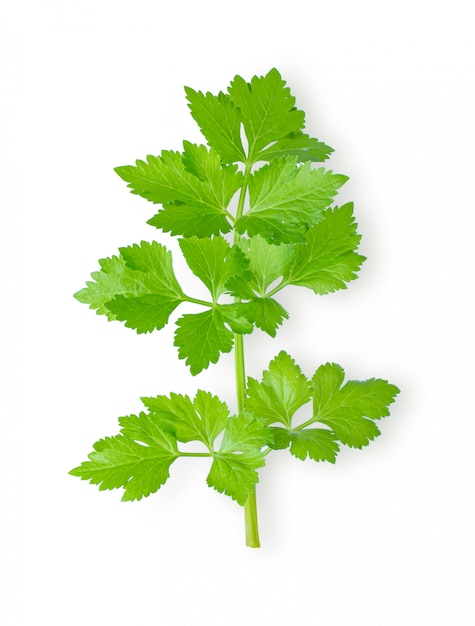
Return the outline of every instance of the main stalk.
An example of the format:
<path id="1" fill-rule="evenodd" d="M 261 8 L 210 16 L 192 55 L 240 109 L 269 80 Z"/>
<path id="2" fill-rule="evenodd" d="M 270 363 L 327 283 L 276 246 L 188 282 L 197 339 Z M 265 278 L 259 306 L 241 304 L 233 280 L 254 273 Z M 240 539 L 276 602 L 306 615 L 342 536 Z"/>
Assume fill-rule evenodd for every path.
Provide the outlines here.
<path id="1" fill-rule="evenodd" d="M 250 547 L 256 548 L 260 547 L 258 528 L 258 523 L 256 497 L 255 487 L 253 487 L 244 506 L 246 541 L 246 545 Z M 245 409 L 245 366 L 244 357 L 243 336 L 237 333 L 234 338 L 235 342 L 235 361 L 236 383 L 238 406 L 239 414 Z"/>
<path id="2" fill-rule="evenodd" d="M 243 336 L 240 334 L 234 334 L 236 384 L 238 408 L 239 414 L 245 410 L 246 384 Z M 257 512 L 256 495 L 255 487 L 253 487 L 244 506 L 246 539 L 246 545 L 250 547 L 256 548 L 260 547 Z M 244 178 L 244 182 L 241 190 L 235 219 L 238 220 L 243 214 L 248 184 L 248 180 L 251 170 L 251 159 L 245 164 Z M 240 237 L 235 230 L 234 235 L 234 243 L 238 244 Z M 235 298 L 235 302 L 240 302 L 240 298 Z"/>

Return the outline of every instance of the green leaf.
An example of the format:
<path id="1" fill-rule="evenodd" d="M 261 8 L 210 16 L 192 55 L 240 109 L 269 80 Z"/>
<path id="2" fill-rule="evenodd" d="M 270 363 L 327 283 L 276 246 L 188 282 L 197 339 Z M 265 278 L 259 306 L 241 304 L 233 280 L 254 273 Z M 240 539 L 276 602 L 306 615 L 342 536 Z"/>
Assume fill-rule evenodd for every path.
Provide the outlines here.
<path id="1" fill-rule="evenodd" d="M 208 485 L 220 492 L 230 496 L 240 504 L 244 506 L 253 487 L 258 481 L 257 469 L 265 465 L 265 460 L 260 448 L 270 442 L 271 430 L 266 427 L 266 420 L 257 418 L 250 414 L 245 413 L 227 420 L 225 433 L 219 452 L 215 453 L 213 463 L 207 479 Z"/>
<path id="2" fill-rule="evenodd" d="M 295 156 L 274 160 L 256 171 L 249 181 L 250 210 L 236 221 L 235 228 L 240 234 L 247 231 L 250 236 L 260 235 L 271 243 L 291 243 L 306 242 L 302 230 L 317 223 L 323 219 L 323 212 L 331 203 L 334 196 L 347 179 L 346 176 L 334 174 L 321 168 L 311 169 L 309 162 L 297 167 Z"/>
<path id="3" fill-rule="evenodd" d="M 254 76 L 249 84 L 240 75 L 234 78 L 228 91 L 232 101 L 240 110 L 246 135 L 249 145 L 249 161 L 255 162 L 260 151 L 272 142 L 279 140 L 291 133 L 298 133 L 304 126 L 304 113 L 295 108 L 295 100 L 278 71 L 274 68 L 264 77 Z"/>
<path id="4" fill-rule="evenodd" d="M 310 383 L 302 373 L 300 368 L 286 352 L 281 351 L 269 365 L 269 369 L 263 373 L 261 384 L 252 378 L 248 378 L 247 398 L 246 405 L 247 409 L 256 415 L 265 418 L 270 423 L 279 422 L 290 428 L 293 416 L 296 411 L 310 400 Z"/>
<path id="5" fill-rule="evenodd" d="M 230 352 L 233 346 L 233 333 L 226 326 L 225 319 L 219 309 L 215 308 L 196 314 L 186 314 L 177 321 L 177 327 L 174 344 L 179 348 L 179 358 L 186 359 L 186 363 L 190 368 L 192 375 L 197 374 L 208 367 L 210 363 L 216 363 L 221 353 Z"/>
<path id="6" fill-rule="evenodd" d="M 201 441 L 212 451 L 214 442 L 217 437 L 224 429 L 229 413 L 227 406 L 211 393 L 199 390 L 192 402 L 188 396 L 171 393 L 170 397 L 160 396 L 153 398 L 141 398 L 145 405 L 153 415 L 157 417 L 164 426 L 181 442 Z"/>
<path id="7" fill-rule="evenodd" d="M 223 430 L 227 421 L 229 415 L 229 411 L 227 406 L 224 402 L 220 401 L 218 397 L 211 394 L 211 393 L 199 390 L 193 402 L 196 411 L 205 427 L 206 432 L 210 442 L 214 442 L 216 438 Z"/>
<path id="8" fill-rule="evenodd" d="M 248 261 L 239 248 L 229 246 L 226 240 L 221 237 L 215 237 L 211 239 L 191 237 L 178 242 L 188 265 L 192 271 L 206 286 L 212 295 L 214 303 L 226 290 L 226 284 L 229 279 L 237 274 L 242 276 L 246 276 Z"/>
<path id="9" fill-rule="evenodd" d="M 279 427 L 272 427 L 273 435 L 273 442 L 270 447 L 276 450 L 285 449 L 290 446 L 290 451 L 292 455 L 301 460 L 305 460 L 307 457 L 317 461 L 328 461 L 334 464 L 340 448 L 333 432 L 319 428 L 314 428 L 296 429 L 292 430 Z"/>
<path id="10" fill-rule="evenodd" d="M 189 102 L 189 106 L 192 116 L 198 124 L 209 145 L 217 151 L 224 163 L 232 163 L 236 161 L 244 162 L 247 158 L 241 141 L 241 115 L 229 96 L 221 92 L 216 96 L 209 93 L 204 94 L 185 86 L 185 91 Z"/>
<path id="11" fill-rule="evenodd" d="M 184 299 L 184 295 L 174 274 L 171 253 L 163 246 L 156 242 L 149 243 L 142 241 L 139 245 L 135 244 L 129 247 L 120 249 L 121 256 L 100 260 L 101 271 L 92 273 L 95 282 L 87 282 L 87 287 L 74 295 L 79 301 L 89 304 L 90 308 L 96 308 L 98 314 L 105 314 L 111 320 L 125 321 L 127 327 L 136 329 L 138 333 L 149 332 L 163 327 L 168 321 L 170 314 Z"/>
<path id="12" fill-rule="evenodd" d="M 89 460 L 72 470 L 70 474 L 99 485 L 100 490 L 107 490 L 124 487 L 124 494 L 122 500 L 139 500 L 157 491 L 168 479 L 170 466 L 179 455 L 176 445 L 176 441 L 168 434 L 155 429 L 149 425 L 142 428 L 133 422 L 144 424 L 154 419 L 142 412 L 138 417 L 130 416 L 130 430 L 133 434 L 133 439 L 123 435 L 103 439 L 94 444 L 94 450 L 89 456 Z M 124 430 L 128 430 L 127 418 L 123 418 Z M 143 437 L 140 433 L 141 429 L 147 431 Z M 135 439 L 146 444 L 138 443 Z"/>
<path id="13" fill-rule="evenodd" d="M 120 433 L 128 438 L 151 447 L 158 445 L 159 447 L 164 445 L 167 446 L 170 442 L 175 451 L 176 445 L 176 438 L 173 433 L 167 426 L 167 422 L 158 415 L 151 415 L 141 412 L 138 416 L 131 415 L 120 417 L 118 421 L 121 427 Z"/>
<path id="14" fill-rule="evenodd" d="M 246 282 L 261 296 L 265 296 L 268 288 L 272 283 L 283 275 L 292 263 L 295 252 L 295 246 L 286 244 L 274 245 L 270 243 L 260 236 L 256 236 L 249 239 L 241 239 L 239 245 L 248 259 L 249 263 L 250 275 Z"/>
<path id="15" fill-rule="evenodd" d="M 242 174 L 234 168 L 216 168 L 217 158 L 215 153 L 187 143 L 188 152 L 183 157 L 179 152 L 163 151 L 160 156 L 148 156 L 147 161 L 137 160 L 135 166 L 126 166 L 115 168 L 116 173 L 127 182 L 133 193 L 137 194 L 154 203 L 162 204 L 164 208 L 147 223 L 179 235 L 190 236 L 190 227 L 185 220 L 194 217 L 198 219 L 200 231 L 205 232 L 207 236 L 220 232 L 228 232 L 231 227 L 227 218 L 226 208 L 235 192 L 242 184 Z M 186 169 L 185 164 L 195 172 L 199 172 L 199 177 Z M 198 234 L 193 227 L 191 234 Z"/>
<path id="16" fill-rule="evenodd" d="M 164 208 L 147 221 L 148 224 L 176 236 L 191 237 L 191 236 L 204 237 L 208 237 L 229 232 L 232 228 L 225 215 L 221 213 L 217 213 L 215 209 L 197 206 L 188 206 L 184 204 L 176 203 L 169 203 L 164 205 Z"/>
<path id="17" fill-rule="evenodd" d="M 366 258 L 356 253 L 361 237 L 356 232 L 357 226 L 354 221 L 353 212 L 353 203 L 349 203 L 339 207 L 329 209 L 325 212 L 323 221 L 308 229 L 304 236 L 305 243 L 296 245 L 293 263 L 284 272 L 285 283 L 311 288 L 316 294 L 324 294 L 346 288 L 348 282 L 357 278 L 357 273 Z"/>
<path id="18" fill-rule="evenodd" d="M 172 265 L 172 255 L 164 246 L 154 241 L 150 243 L 142 240 L 140 244 L 136 244 L 126 247 L 119 248 L 120 253 L 126 265 L 130 269 L 145 273 L 149 281 L 167 290 L 178 291 L 181 293 L 181 289 L 174 275 Z"/>
<path id="19" fill-rule="evenodd" d="M 120 257 L 114 256 L 112 257 L 99 260 L 101 269 L 92 273 L 91 277 L 95 280 L 86 282 L 86 287 L 74 294 L 74 296 L 79 302 L 88 304 L 91 309 L 96 309 L 97 314 L 102 314 L 107 316 L 109 320 L 115 320 L 116 316 L 107 308 L 106 304 L 117 295 L 123 295 L 129 297 L 145 294 L 143 283 L 136 280 L 134 274 L 130 272 L 126 266 L 124 259 Z M 141 274 L 137 278 L 142 278 Z"/>
<path id="20" fill-rule="evenodd" d="M 267 425 L 267 419 L 259 418 L 248 412 L 244 412 L 236 416 L 231 417 L 227 420 L 223 440 L 220 448 L 220 452 L 240 452 L 253 451 L 269 444 L 272 440 L 272 431 Z"/>
<path id="21" fill-rule="evenodd" d="M 314 409 L 313 422 L 320 422 L 330 427 L 337 437 L 342 443 L 352 447 L 360 448 L 366 445 L 381 433 L 373 420 L 389 415 L 388 407 L 394 400 L 399 391 L 397 387 L 381 379 L 371 379 L 364 381 L 349 381 L 343 387 L 344 371 L 339 365 L 328 363 L 318 368 L 312 380 L 312 386 Z"/>
<path id="22" fill-rule="evenodd" d="M 229 326 L 234 333 L 241 334 L 247 334 L 252 332 L 254 327 L 248 318 L 247 303 L 237 303 L 233 304 L 228 304 L 218 305 L 218 310 L 222 315 L 224 320 Z"/>
<path id="23" fill-rule="evenodd" d="M 252 323 L 272 337 L 275 337 L 277 329 L 282 323 L 284 319 L 288 319 L 289 315 L 279 302 L 272 298 L 268 297 L 261 298 L 255 297 L 248 302 L 243 304 L 246 317 Z"/>
<path id="24" fill-rule="evenodd" d="M 215 455 L 207 480 L 208 485 L 216 490 L 229 496 L 242 506 L 244 506 L 254 486 L 259 480 L 258 474 L 256 470 L 265 465 L 264 456 L 259 452 L 246 452 L 241 454 L 231 453 L 220 453 Z"/>
<path id="25" fill-rule="evenodd" d="M 328 461 L 334 464 L 340 448 L 332 432 L 318 428 L 308 428 L 300 430 L 294 430 L 290 432 L 290 451 L 292 455 L 301 460 L 305 460 L 308 457 L 316 461 Z"/>
<path id="26" fill-rule="evenodd" d="M 125 322 L 126 327 L 136 330 L 138 334 L 146 333 L 163 328 L 168 322 L 170 315 L 182 300 L 169 295 L 156 295 L 152 294 L 134 298 L 130 298 L 122 296 L 118 296 L 106 305 L 114 315 L 117 320 Z"/>
<path id="27" fill-rule="evenodd" d="M 210 203 L 210 191 L 197 177 L 186 171 L 182 158 L 182 153 L 165 150 L 158 156 L 147 155 L 147 161 L 137 160 L 135 166 L 123 166 L 117 167 L 113 170 L 126 182 L 133 193 L 141 196 L 154 203 L 165 204 L 178 201 L 189 204 L 207 207 Z"/>
<path id="28" fill-rule="evenodd" d="M 222 165 L 218 152 L 213 149 L 208 150 L 205 145 L 197 145 L 184 141 L 184 150 L 182 159 L 185 169 L 199 179 L 213 195 L 215 201 L 215 205 L 224 209 L 227 207 L 238 189 L 242 186 L 244 179 L 243 174 L 238 170 L 237 165 Z"/>
<path id="29" fill-rule="evenodd" d="M 160 329 L 167 324 L 170 315 L 173 311 L 185 298 L 173 271 L 171 252 L 157 242 L 148 243 L 143 240 L 139 245 L 135 244 L 129 247 L 119 249 L 126 266 L 130 270 L 129 276 L 134 278 L 142 287 L 142 292 L 139 296 L 130 297 L 126 295 L 119 294 L 105 305 L 115 316 L 120 321 L 124 321 L 126 326 L 135 329 L 139 333 L 149 332 Z"/>
<path id="30" fill-rule="evenodd" d="M 290 434 L 292 431 L 286 428 L 271 426 L 272 435 L 272 439 L 269 447 L 274 450 L 282 450 L 288 448 L 290 444 Z"/>
<path id="31" fill-rule="evenodd" d="M 227 281 L 227 292 L 233 296 L 244 299 L 253 299 L 255 296 L 255 287 L 254 283 L 252 279 L 241 276 L 234 276 Z"/>
<path id="32" fill-rule="evenodd" d="M 296 157 L 299 162 L 311 161 L 312 162 L 322 162 L 326 160 L 333 151 L 333 149 L 320 141 L 303 133 L 293 133 L 276 142 L 271 145 L 257 155 L 256 160 L 269 161 L 273 159 L 292 155 Z"/>

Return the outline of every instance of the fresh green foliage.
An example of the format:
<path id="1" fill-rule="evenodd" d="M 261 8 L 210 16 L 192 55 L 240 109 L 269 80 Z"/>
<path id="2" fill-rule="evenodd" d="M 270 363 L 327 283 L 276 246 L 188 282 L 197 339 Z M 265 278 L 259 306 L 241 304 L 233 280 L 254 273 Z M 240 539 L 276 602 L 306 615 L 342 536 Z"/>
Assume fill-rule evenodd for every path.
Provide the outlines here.
<path id="1" fill-rule="evenodd" d="M 306 242 L 302 230 L 318 223 L 323 219 L 323 210 L 332 203 L 332 198 L 348 178 L 344 176 L 335 175 L 330 171 L 325 172 L 323 168 L 311 169 L 309 162 L 297 167 L 297 157 L 281 157 L 262 167 L 251 176 L 249 182 L 250 210 L 236 221 L 235 227 L 238 233 L 247 232 L 251 236 L 260 235 L 271 243 L 279 243 Z"/>
<path id="2" fill-rule="evenodd" d="M 101 260 L 101 271 L 92 273 L 95 282 L 88 282 L 87 287 L 76 294 L 76 298 L 81 302 L 89 304 L 90 308 L 97 309 L 97 313 L 107 315 L 109 319 L 125 321 L 125 326 L 136 329 L 138 333 L 149 332 L 155 329 L 160 329 L 167 324 L 170 314 L 185 298 L 173 272 L 171 253 L 159 243 L 140 242 L 142 244 L 120 249 L 120 256 Z"/>
<path id="3" fill-rule="evenodd" d="M 97 441 L 88 460 L 69 473 L 98 485 L 101 490 L 124 487 L 123 501 L 138 500 L 155 492 L 167 481 L 171 464 L 180 457 L 206 456 L 213 459 L 206 483 L 221 493 L 226 493 L 244 507 L 250 489 L 258 481 L 257 468 L 264 466 L 264 454 L 260 449 L 270 441 L 271 433 L 264 419 L 248 414 L 230 417 L 227 406 L 215 396 L 203 391 L 198 391 L 193 401 L 187 396 L 172 394 L 168 397 L 144 398 L 143 402 L 150 412 L 120 418 L 121 435 Z M 202 442 L 206 451 L 194 453 L 179 450 L 178 442 Z M 220 434 L 224 434 L 221 445 L 215 450 L 214 443 Z"/>
<path id="4" fill-rule="evenodd" d="M 245 377 L 244 336 L 260 329 L 273 338 L 289 314 L 276 297 L 286 286 L 303 286 L 321 295 L 347 288 L 366 259 L 357 252 L 360 240 L 354 219 L 352 202 L 336 207 L 334 199 L 347 177 L 320 166 L 334 150 L 305 132 L 305 117 L 276 68 L 264 76 L 252 78 L 249 83 L 237 75 L 226 91 L 215 95 L 185 87 L 190 113 L 199 126 L 207 144 L 197 145 L 184 140 L 182 152 L 163 150 L 160 154 L 114 169 L 133 193 L 159 206 L 147 224 L 178 238 L 179 247 L 190 270 L 210 293 L 207 300 L 185 292 L 175 276 L 171 252 L 155 240 L 120 248 L 117 255 L 99 261 L 100 268 L 74 297 L 111 321 L 117 320 L 140 334 L 160 330 L 173 319 L 178 356 L 195 376 L 235 348 L 238 413 L 232 416 L 224 401 L 201 389 L 193 399 L 176 393 L 143 399 L 146 411 L 119 419 L 120 434 L 97 441 L 87 460 L 69 473 L 106 489 L 123 488 L 123 500 L 138 500 L 155 492 L 168 480 L 172 463 L 181 458 L 208 457 L 211 463 L 206 484 L 245 507 L 247 544 L 259 546 L 255 500 L 255 485 L 268 453 L 288 449 L 295 458 L 334 463 L 342 445 L 360 449 L 380 434 L 376 421 L 389 414 L 388 408 L 400 390 L 383 379 L 344 382 L 344 371 L 338 364 L 323 364 L 310 379 L 286 352 L 280 351 L 259 380 Z"/>
<path id="5" fill-rule="evenodd" d="M 394 400 L 399 390 L 385 380 L 373 379 L 362 381 L 350 381 L 343 385 L 344 371 L 339 365 L 328 363 L 319 367 L 310 382 L 288 354 L 282 351 L 270 364 L 260 383 L 250 377 L 248 384 L 246 405 L 251 412 L 267 420 L 268 425 L 279 423 L 285 427 L 273 427 L 275 437 L 270 447 L 281 449 L 290 446 L 290 453 L 303 460 L 308 456 L 313 459 L 334 462 L 340 443 L 357 448 L 365 446 L 381 432 L 373 421 L 389 415 L 388 407 Z M 296 411 L 312 400 L 312 416 L 305 422 L 295 425 L 293 419 Z M 327 427 L 307 428 L 313 424 L 319 423 Z"/>

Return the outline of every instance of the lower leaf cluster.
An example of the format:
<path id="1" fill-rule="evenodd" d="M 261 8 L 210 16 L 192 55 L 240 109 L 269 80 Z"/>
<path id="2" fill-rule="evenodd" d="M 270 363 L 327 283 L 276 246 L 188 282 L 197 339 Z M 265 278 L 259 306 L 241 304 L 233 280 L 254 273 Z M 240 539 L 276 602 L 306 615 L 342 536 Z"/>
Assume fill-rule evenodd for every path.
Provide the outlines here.
<path id="1" fill-rule="evenodd" d="M 251 490 L 258 481 L 257 469 L 264 465 L 263 447 L 270 442 L 271 432 L 264 419 L 245 413 L 235 416 L 229 416 L 228 407 L 215 396 L 200 390 L 192 402 L 188 396 L 173 394 L 169 397 L 162 396 L 142 399 L 150 411 L 120 418 L 121 431 L 119 435 L 103 439 L 94 444 L 94 450 L 84 462 L 69 473 L 99 486 L 100 490 L 124 488 L 123 501 L 139 500 L 157 491 L 169 478 L 171 465 L 180 457 L 211 457 L 212 463 L 207 479 L 208 485 L 236 500 L 240 505 L 244 505 Z M 186 452 L 179 449 L 179 442 L 185 443 L 195 440 L 203 444 L 205 452 Z M 215 448 L 215 441 L 222 434 L 221 444 Z"/>
<path id="2" fill-rule="evenodd" d="M 258 480 L 258 469 L 264 466 L 266 456 L 270 451 L 289 448 L 292 455 L 301 460 L 310 459 L 334 463 L 341 444 L 358 448 L 365 446 L 380 433 L 374 421 L 389 414 L 388 408 L 400 390 L 383 380 L 350 381 L 343 385 L 344 373 L 340 366 L 328 363 L 319 367 L 310 381 L 306 378 L 299 367 L 287 353 L 281 352 L 270 364 L 259 382 L 249 377 L 247 389 L 246 411 L 231 417 L 227 405 L 216 396 L 200 390 L 192 401 L 187 395 L 173 394 L 142 399 L 148 412 L 119 418 L 120 434 L 97 441 L 87 460 L 69 473 L 98 485 L 100 490 L 124 488 L 123 501 L 138 500 L 157 491 L 169 478 L 171 465 L 181 457 L 208 457 L 213 461 L 206 481 L 209 486 L 230 497 L 243 506 Z M 311 418 L 300 424 L 294 424 L 294 417 L 298 409 L 312 402 Z M 179 443 L 201 442 L 203 452 L 180 451 Z"/>
<path id="3" fill-rule="evenodd" d="M 268 370 L 264 372 L 261 383 L 253 379 L 248 380 L 247 407 L 258 416 L 266 417 L 273 434 L 273 441 L 269 446 L 275 449 L 283 449 L 290 447 L 291 454 L 302 460 L 309 458 L 318 461 L 335 462 L 341 444 L 356 448 L 363 448 L 380 433 L 375 421 L 390 414 L 388 408 L 400 390 L 383 379 L 371 379 L 364 381 L 349 381 L 343 385 L 344 371 L 338 364 L 330 363 L 320 366 L 310 381 L 305 377 L 300 368 L 286 352 L 282 351 L 270 364 Z M 296 410 L 311 402 L 312 406 L 310 418 L 299 424 L 293 423 Z"/>

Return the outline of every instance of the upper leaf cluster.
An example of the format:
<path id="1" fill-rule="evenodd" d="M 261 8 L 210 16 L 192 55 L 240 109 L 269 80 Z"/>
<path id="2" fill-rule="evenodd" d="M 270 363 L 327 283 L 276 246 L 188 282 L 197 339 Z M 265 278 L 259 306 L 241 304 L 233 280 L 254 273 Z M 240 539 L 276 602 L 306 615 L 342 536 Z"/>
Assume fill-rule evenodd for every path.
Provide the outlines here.
<path id="1" fill-rule="evenodd" d="M 237 75 L 227 90 L 216 95 L 185 88 L 190 110 L 208 144 L 199 146 L 184 140 L 182 152 L 166 150 L 130 165 L 115 169 L 133 193 L 161 206 L 148 223 L 179 238 L 179 245 L 190 270 L 203 282 L 210 294 L 209 301 L 184 293 L 175 276 L 170 252 L 158 242 L 143 242 L 119 250 L 119 255 L 100 260 L 100 269 L 75 297 L 111 320 L 117 319 L 140 334 L 162 328 L 179 305 L 186 302 L 201 307 L 201 311 L 184 313 L 176 321 L 175 344 L 193 374 L 197 374 L 233 347 L 234 335 L 252 332 L 256 326 L 273 337 L 288 314 L 275 297 L 287 285 L 305 286 L 320 295 L 343 288 L 355 278 L 364 258 L 356 252 L 361 238 L 356 232 L 351 202 L 339 207 L 331 206 L 335 196 L 348 177 L 311 164 L 327 159 L 333 149 L 304 133 L 305 115 L 295 107 L 295 99 L 277 70 L 273 69 L 266 76 L 254 77 L 249 83 Z"/>
<path id="2" fill-rule="evenodd" d="M 320 169 L 310 170 L 310 162 L 324 162 L 333 149 L 301 132 L 305 125 L 304 112 L 295 108 L 295 100 L 277 70 L 273 69 L 265 77 L 254 77 L 249 84 L 237 75 L 226 93 L 221 92 L 217 96 L 185 88 L 191 114 L 198 124 L 209 146 L 195 145 L 185 141 L 183 153 L 164 150 L 159 156 L 148 156 L 146 160 L 138 160 L 135 165 L 119 167 L 115 170 L 133 192 L 162 207 L 148 223 L 174 235 L 207 237 L 228 232 L 235 228 L 238 233 L 260 234 L 272 243 L 303 241 L 301 230 L 321 221 L 323 212 L 348 177 Z M 237 192 L 245 193 L 249 189 L 248 210 L 243 214 L 243 207 L 234 212 L 229 205 Z M 253 167 L 260 162 L 269 164 L 252 172 Z M 247 140 L 247 146 L 243 145 L 242 130 Z"/>
<path id="3" fill-rule="evenodd" d="M 305 125 L 305 113 L 295 108 L 295 99 L 275 67 L 264 77 L 253 77 L 250 83 L 238 76 L 232 81 L 227 93 L 220 92 L 217 96 L 185 88 L 191 113 L 201 130 L 209 145 L 215 149 L 225 164 L 239 162 L 253 164 L 259 161 L 269 161 L 277 157 L 291 154 L 297 157 L 299 161 L 324 161 L 333 150 L 328 146 L 302 132 Z M 248 146 L 246 150 L 241 139 L 243 127 Z"/>

